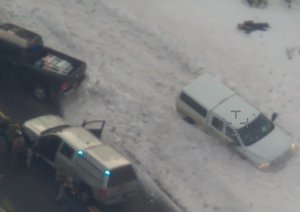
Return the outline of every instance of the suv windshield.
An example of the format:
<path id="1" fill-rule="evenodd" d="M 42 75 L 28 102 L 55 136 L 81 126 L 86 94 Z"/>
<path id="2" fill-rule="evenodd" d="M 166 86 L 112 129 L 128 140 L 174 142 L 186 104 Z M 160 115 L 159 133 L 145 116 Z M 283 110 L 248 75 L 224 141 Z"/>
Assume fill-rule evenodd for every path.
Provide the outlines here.
<path id="1" fill-rule="evenodd" d="M 273 130 L 274 126 L 275 125 L 262 114 L 261 114 L 250 123 L 244 127 L 239 129 L 238 128 L 238 132 L 242 141 L 245 146 L 247 146 L 251 145 L 255 143 L 262 138 L 268 134 Z"/>

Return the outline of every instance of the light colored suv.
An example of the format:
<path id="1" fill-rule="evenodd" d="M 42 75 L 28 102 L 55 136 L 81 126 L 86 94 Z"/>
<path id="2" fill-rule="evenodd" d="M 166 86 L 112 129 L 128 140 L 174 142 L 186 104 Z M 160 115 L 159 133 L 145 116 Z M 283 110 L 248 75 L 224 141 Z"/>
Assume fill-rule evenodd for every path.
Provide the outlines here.
<path id="1" fill-rule="evenodd" d="M 27 139 L 31 141 L 32 147 L 39 155 L 45 161 L 57 171 L 61 173 L 65 173 L 68 177 L 72 177 L 80 186 L 81 195 L 84 197 L 90 197 L 104 204 L 112 204 L 127 200 L 139 192 L 139 185 L 138 180 L 132 165 L 128 160 L 111 147 L 101 142 L 100 139 L 105 122 L 99 121 L 83 122 L 82 126 L 71 126 L 65 120 L 58 116 L 52 115 L 45 115 L 26 121 L 23 125 L 23 130 Z M 97 124 L 102 123 L 100 128 L 92 128 Z"/>
<path id="2" fill-rule="evenodd" d="M 255 164 L 258 168 L 263 169 L 267 168 L 271 165 L 282 164 L 296 149 L 296 144 L 291 142 L 290 138 L 283 130 L 273 123 L 277 115 L 275 112 L 272 116 L 272 121 L 249 104 L 236 95 L 233 91 L 211 76 L 206 74 L 201 76 L 196 80 L 185 87 L 183 89 L 176 101 L 176 105 L 177 111 L 181 114 L 184 119 L 190 123 L 194 123 L 200 126 L 207 132 L 213 135 L 229 144 L 241 154 Z"/>

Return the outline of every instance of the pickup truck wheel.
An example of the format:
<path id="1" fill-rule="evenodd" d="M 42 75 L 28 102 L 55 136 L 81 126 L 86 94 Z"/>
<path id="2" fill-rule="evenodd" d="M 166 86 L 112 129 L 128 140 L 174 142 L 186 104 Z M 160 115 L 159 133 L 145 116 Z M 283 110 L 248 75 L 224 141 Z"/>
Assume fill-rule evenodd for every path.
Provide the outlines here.
<path id="1" fill-rule="evenodd" d="M 194 125 L 195 123 L 195 121 L 191 118 L 189 116 L 185 116 L 187 117 L 184 117 L 184 121 L 185 121 L 190 124 Z"/>
<path id="2" fill-rule="evenodd" d="M 34 84 L 31 88 L 31 93 L 33 97 L 37 100 L 41 101 L 45 101 L 48 97 L 48 91 L 46 87 L 38 84 Z"/>

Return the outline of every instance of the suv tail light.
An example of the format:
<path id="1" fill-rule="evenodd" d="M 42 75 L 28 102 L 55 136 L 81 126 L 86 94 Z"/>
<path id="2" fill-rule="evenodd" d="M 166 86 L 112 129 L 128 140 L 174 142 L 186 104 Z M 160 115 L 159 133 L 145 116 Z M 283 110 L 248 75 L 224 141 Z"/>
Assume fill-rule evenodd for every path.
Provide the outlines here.
<path id="1" fill-rule="evenodd" d="M 69 86 L 67 82 L 63 82 L 60 87 L 61 91 L 63 91 L 63 92 L 67 90 Z"/>
<path id="2" fill-rule="evenodd" d="M 106 189 L 100 189 L 100 198 L 102 199 L 106 199 L 108 195 L 108 190 Z"/>

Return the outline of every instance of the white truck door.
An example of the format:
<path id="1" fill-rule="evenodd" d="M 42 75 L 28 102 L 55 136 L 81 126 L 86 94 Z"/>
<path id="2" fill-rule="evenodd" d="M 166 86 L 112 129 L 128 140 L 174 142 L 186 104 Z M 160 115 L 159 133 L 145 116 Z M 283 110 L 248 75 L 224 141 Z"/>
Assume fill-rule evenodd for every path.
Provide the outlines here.
<path id="1" fill-rule="evenodd" d="M 231 127 L 230 126 L 226 126 L 225 132 L 226 138 L 225 140 L 227 141 L 229 145 L 233 146 L 240 154 L 244 154 L 244 149 L 239 139 L 239 137 L 238 132 Z"/>
<path id="2" fill-rule="evenodd" d="M 212 115 L 209 119 L 207 130 L 209 134 L 210 133 L 217 137 L 219 139 L 223 141 L 225 140 L 224 129 L 225 124 L 223 120 L 216 116 L 217 115 L 212 114 Z"/>

